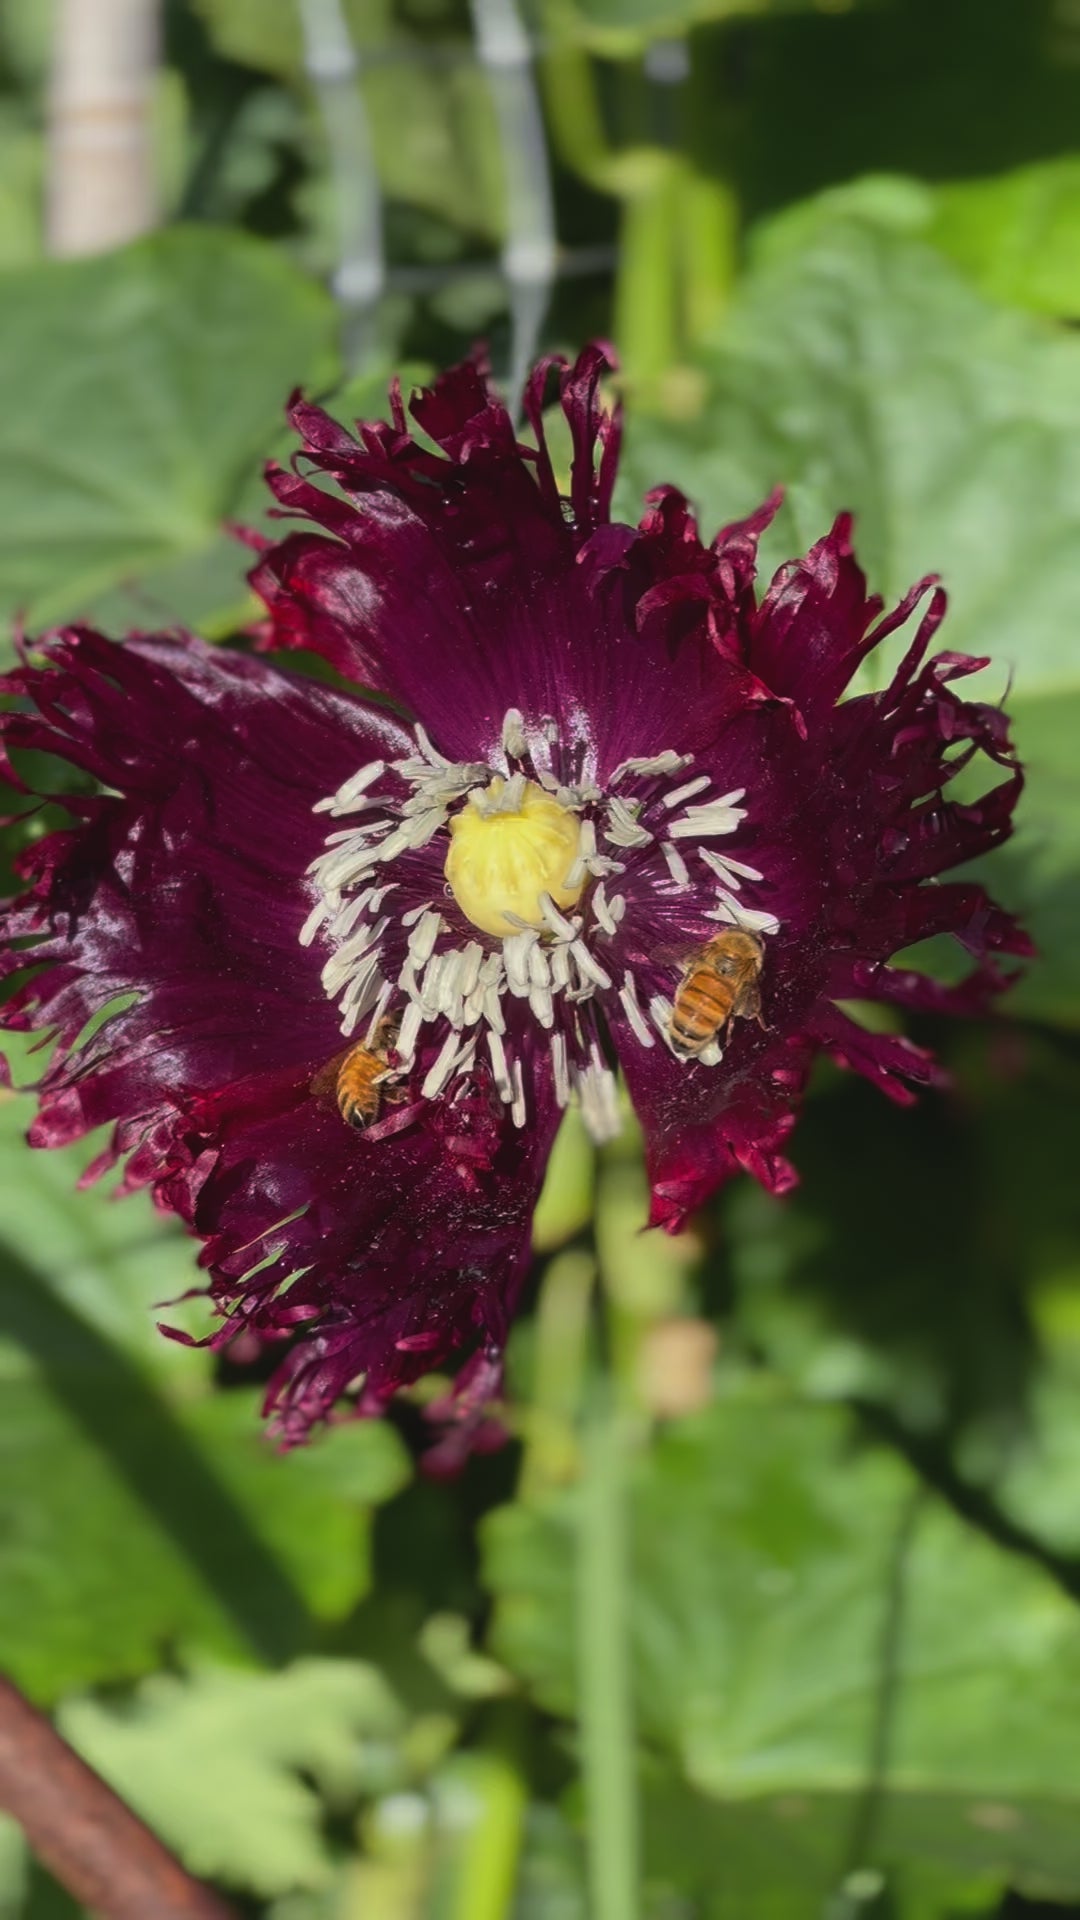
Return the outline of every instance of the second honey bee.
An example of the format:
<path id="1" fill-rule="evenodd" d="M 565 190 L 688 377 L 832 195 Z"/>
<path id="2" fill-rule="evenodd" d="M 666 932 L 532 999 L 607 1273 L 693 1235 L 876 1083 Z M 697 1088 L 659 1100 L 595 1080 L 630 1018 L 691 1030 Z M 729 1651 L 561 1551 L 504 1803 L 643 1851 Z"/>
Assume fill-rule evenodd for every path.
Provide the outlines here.
<path id="1" fill-rule="evenodd" d="M 394 1023 L 384 1022 L 372 1039 L 373 1045 L 356 1044 L 328 1063 L 312 1081 L 312 1091 L 317 1094 L 332 1094 L 342 1119 L 356 1130 L 363 1131 L 377 1121 L 385 1098 L 395 1099 L 385 1086 L 391 1074 L 388 1052 L 394 1036 Z"/>
<path id="2" fill-rule="evenodd" d="M 669 1024 L 669 1040 L 674 1051 L 684 1058 L 697 1058 L 719 1037 L 734 1018 L 761 1019 L 760 979 L 764 962 L 764 943 L 755 933 L 732 927 L 708 942 L 687 965 L 676 991 Z"/>

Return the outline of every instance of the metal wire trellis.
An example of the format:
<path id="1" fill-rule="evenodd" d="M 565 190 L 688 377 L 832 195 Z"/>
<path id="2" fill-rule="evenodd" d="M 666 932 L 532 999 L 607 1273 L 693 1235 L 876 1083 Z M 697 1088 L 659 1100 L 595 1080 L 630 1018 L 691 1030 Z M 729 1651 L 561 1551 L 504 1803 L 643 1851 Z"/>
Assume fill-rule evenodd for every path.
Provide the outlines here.
<path id="1" fill-rule="evenodd" d="M 590 248 L 588 260 L 560 256 L 557 241 L 548 148 L 534 70 L 534 51 L 514 0 L 470 0 L 474 58 L 488 80 L 497 125 L 504 187 L 505 238 L 499 263 L 506 288 L 510 322 L 510 345 L 505 374 L 508 391 L 516 397 L 536 351 L 557 274 L 593 270 L 610 257 Z M 388 289 L 427 291 L 460 276 L 460 267 L 416 267 L 390 272 L 386 257 L 382 194 L 361 82 L 361 60 L 340 0 L 298 0 L 303 36 L 305 70 L 322 120 L 335 199 L 338 253 L 332 284 L 343 311 L 346 351 L 353 369 L 362 367 L 377 342 L 379 305 Z M 483 265 L 465 269 L 465 274 L 490 271 Z"/>

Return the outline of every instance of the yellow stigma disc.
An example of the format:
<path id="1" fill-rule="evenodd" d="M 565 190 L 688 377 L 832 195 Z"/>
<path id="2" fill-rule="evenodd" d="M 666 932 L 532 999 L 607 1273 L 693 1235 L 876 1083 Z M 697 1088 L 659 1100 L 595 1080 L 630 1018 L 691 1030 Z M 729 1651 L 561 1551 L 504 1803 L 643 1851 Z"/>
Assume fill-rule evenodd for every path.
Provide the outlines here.
<path id="1" fill-rule="evenodd" d="M 445 866 L 446 877 L 461 910 L 473 925 L 489 934 L 505 938 L 520 930 L 507 915 L 533 928 L 544 926 L 540 897 L 546 893 L 560 910 L 575 906 L 585 884 L 567 885 L 565 880 L 579 854 L 580 820 L 535 783 L 518 779 L 515 790 L 517 804 L 509 808 L 503 798 L 508 783 L 499 776 L 449 820 L 451 842 Z"/>

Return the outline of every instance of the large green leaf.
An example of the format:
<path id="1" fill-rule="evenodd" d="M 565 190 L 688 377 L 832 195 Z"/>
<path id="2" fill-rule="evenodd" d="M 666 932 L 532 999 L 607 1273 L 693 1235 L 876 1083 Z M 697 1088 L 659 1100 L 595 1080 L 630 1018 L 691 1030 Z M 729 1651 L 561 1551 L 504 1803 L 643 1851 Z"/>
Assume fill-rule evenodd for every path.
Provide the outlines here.
<path id="1" fill-rule="evenodd" d="M 239 615 L 248 600 L 243 577 L 251 557 L 224 532 L 224 522 L 241 512 L 262 459 L 279 434 L 287 394 L 297 385 L 318 388 L 336 376 L 335 315 L 328 297 L 270 248 L 233 232 L 179 227 L 102 258 L 45 264 L 0 276 L 6 346 L 0 373 L 0 611 L 35 624 L 94 614 L 119 625 L 166 625 L 179 620 L 214 631 Z"/>
<path id="2" fill-rule="evenodd" d="M 344 1426 L 306 1450 L 283 1457 L 262 1437 L 255 1389 L 212 1390 L 205 1356 L 166 1342 L 154 1329 L 154 1306 L 192 1284 L 191 1242 L 155 1218 L 144 1196 L 115 1206 L 102 1192 L 74 1193 L 85 1152 L 31 1153 L 20 1143 L 30 1104 L 16 1097 L 0 1108 L 0 1184 L 6 1196 L 0 1272 L 0 1662 L 38 1697 L 51 1698 L 71 1687 L 146 1671 L 173 1642 L 275 1660 L 310 1641 L 314 1618 L 336 1619 L 347 1613 L 369 1584 L 369 1508 L 395 1491 L 406 1475 L 402 1448 L 389 1428 L 376 1422 Z"/>
<path id="3" fill-rule="evenodd" d="M 704 1912 L 717 1917 L 755 1912 L 818 1920 L 822 1900 L 855 1867 L 897 1874 L 926 1863 L 969 1883 L 979 1875 L 1066 1892 L 1080 1890 L 1080 1771 L 1071 1727 L 1080 1693 L 1080 1628 L 1072 1608 L 1048 1578 L 971 1531 L 886 1454 L 853 1455 L 843 1417 L 792 1403 L 768 1384 L 735 1385 L 707 1412 L 670 1428 L 637 1462 L 632 1481 L 632 1560 L 628 1584 L 637 1712 L 641 1737 L 699 1799 L 696 1878 L 684 1859 Z M 546 1709 L 572 1718 L 579 1702 L 574 1653 L 576 1495 L 568 1492 L 534 1507 L 502 1508 L 485 1525 L 487 1574 L 498 1597 L 494 1644 Z"/>

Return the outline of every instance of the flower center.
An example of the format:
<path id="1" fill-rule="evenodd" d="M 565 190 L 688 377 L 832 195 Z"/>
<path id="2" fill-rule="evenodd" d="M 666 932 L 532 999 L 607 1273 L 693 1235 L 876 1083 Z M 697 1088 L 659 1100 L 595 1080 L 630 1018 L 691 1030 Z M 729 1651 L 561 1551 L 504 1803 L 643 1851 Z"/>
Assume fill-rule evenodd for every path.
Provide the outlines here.
<path id="1" fill-rule="evenodd" d="M 524 927 L 544 928 L 544 897 L 562 910 L 578 904 L 588 875 L 581 857 L 581 823 L 577 816 L 534 782 L 518 774 L 508 781 L 497 775 L 485 788 L 473 790 L 466 805 L 448 820 L 451 842 L 445 865 L 446 878 L 460 909 L 472 924 L 489 935 L 509 938 Z"/>

